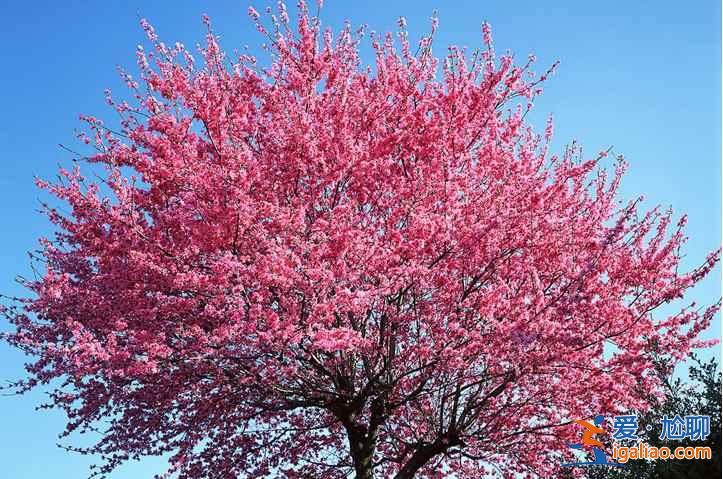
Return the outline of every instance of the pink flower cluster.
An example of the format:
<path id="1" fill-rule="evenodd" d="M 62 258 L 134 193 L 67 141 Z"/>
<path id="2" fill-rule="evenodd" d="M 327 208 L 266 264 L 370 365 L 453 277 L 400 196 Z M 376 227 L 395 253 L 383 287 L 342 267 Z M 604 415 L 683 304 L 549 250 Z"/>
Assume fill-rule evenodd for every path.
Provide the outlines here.
<path id="1" fill-rule="evenodd" d="M 58 233 L 42 242 L 46 274 L 26 283 L 34 294 L 5 311 L 18 330 L 6 339 L 35 357 L 20 389 L 54 381 L 53 405 L 67 411 L 70 431 L 91 431 L 102 420 L 105 433 L 94 446 L 81 450 L 102 455 L 101 475 L 133 456 L 173 454 L 170 468 L 180 477 L 340 477 L 352 471 L 360 478 L 438 477 L 445 470 L 460 478 L 482 477 L 494 465 L 513 478 L 519 473 L 553 474 L 572 431 L 562 426 L 570 419 L 643 407 L 660 386 L 651 372 L 654 358 L 671 366 L 690 352 L 718 307 L 686 307 L 672 315 L 658 314 L 659 307 L 682 298 L 719 260 L 716 251 L 692 272 L 679 272 L 683 227 L 668 211 L 641 209 L 640 201 L 622 202 L 616 194 L 626 165 L 584 159 L 575 145 L 559 156 L 548 155 L 552 123 L 539 135 L 523 121 L 541 81 L 510 56 L 495 57 L 489 25 L 483 27 L 484 48 L 471 55 L 453 46 L 442 60 L 431 55 L 431 34 L 415 56 L 405 35 L 370 35 L 375 51 L 373 67 L 364 68 L 358 52 L 366 30 L 325 31 L 301 3 L 297 25 L 290 25 L 285 7 L 266 25 L 253 7 L 248 12 L 268 41 L 273 60 L 268 66 L 247 55 L 226 57 L 210 29 L 199 65 L 180 43 L 168 49 L 144 20 L 152 49 L 138 49 L 139 81 L 124 74 L 134 96 L 133 105 L 109 99 L 123 119 L 117 134 L 90 117 L 88 141 L 100 150 L 88 160 L 106 173 L 100 182 L 76 169 L 61 172 L 62 182 L 38 184 L 69 205 L 69 212 L 46 206 Z"/>

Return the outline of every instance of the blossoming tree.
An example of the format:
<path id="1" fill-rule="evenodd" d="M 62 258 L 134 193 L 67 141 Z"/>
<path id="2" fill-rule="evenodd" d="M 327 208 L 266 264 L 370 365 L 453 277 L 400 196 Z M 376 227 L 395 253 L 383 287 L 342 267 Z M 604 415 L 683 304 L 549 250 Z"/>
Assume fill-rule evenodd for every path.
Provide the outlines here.
<path id="1" fill-rule="evenodd" d="M 558 156 L 548 152 L 553 127 L 538 135 L 523 121 L 544 79 L 529 72 L 534 59 L 516 67 L 511 56 L 496 56 L 487 25 L 483 29 L 483 48 L 470 54 L 453 46 L 441 60 L 431 53 L 436 21 L 418 45 L 410 45 L 402 20 L 397 37 L 372 34 L 375 67 L 364 68 L 357 50 L 366 32 L 347 26 L 334 35 L 301 5 L 298 21 L 292 24 L 283 4 L 266 25 L 253 8 L 249 13 L 267 40 L 272 62 L 265 66 L 247 54 L 231 59 L 221 51 L 210 27 L 200 66 L 182 45 L 166 46 L 144 21 L 153 51 L 137 50 L 141 81 L 124 76 L 136 99 L 129 103 L 107 98 L 123 119 L 117 129 L 91 117 L 85 142 L 99 151 L 85 159 L 99 179 L 63 169 L 60 182 L 38 184 L 69 205 L 69 211 L 45 207 L 58 232 L 42 242 L 43 273 L 25 283 L 33 294 L 7 306 L 4 312 L 17 329 L 5 339 L 34 357 L 18 391 L 48 384 L 52 404 L 68 413 L 67 431 L 98 433 L 94 446 L 74 449 L 103 457 L 94 473 L 103 476 L 127 459 L 149 455 L 169 455 L 169 477 L 411 478 L 549 475 L 557 469 L 565 443 L 577 437 L 570 420 L 640 408 L 660 387 L 651 367 L 654 357 L 673 365 L 703 343 L 696 338 L 717 311 L 717 305 L 661 315 L 655 309 L 679 298 L 716 265 L 717 251 L 691 272 L 678 271 L 685 218 L 675 222 L 670 211 L 640 211 L 640 199 L 624 203 L 616 194 L 625 166 L 621 159 L 603 166 L 604 153 L 587 161 L 575 145 Z"/>

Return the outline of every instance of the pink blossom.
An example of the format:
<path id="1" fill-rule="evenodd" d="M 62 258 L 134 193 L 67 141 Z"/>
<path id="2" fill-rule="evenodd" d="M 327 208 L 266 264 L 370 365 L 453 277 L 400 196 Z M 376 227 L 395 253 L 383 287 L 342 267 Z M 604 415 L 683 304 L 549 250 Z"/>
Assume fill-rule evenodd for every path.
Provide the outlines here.
<path id="1" fill-rule="evenodd" d="M 200 68 L 194 68 L 181 45 L 167 50 L 146 21 L 142 23 L 158 54 L 150 63 L 139 49 L 140 80 L 123 75 L 135 104 L 107 100 L 123 118 L 116 134 L 95 117 L 82 117 L 87 131 L 78 137 L 98 149 L 82 166 L 59 172 L 60 181 L 37 180 L 64 208 L 44 207 L 58 234 L 39 243 L 45 274 L 27 283 L 28 296 L 3 311 L 17 329 L 3 337 L 31 357 L 20 392 L 39 384 L 55 387 L 49 401 L 68 415 L 68 431 L 104 431 L 98 442 L 82 450 L 100 457 L 107 472 L 136 456 L 169 454 L 169 477 L 366 477 L 385 478 L 440 477 L 443 471 L 461 479 L 485 477 L 500 469 L 513 478 L 534 471 L 542 477 L 558 477 L 560 446 L 577 438 L 564 425 L 572 419 L 645 407 L 663 389 L 650 373 L 656 361 L 671 366 L 708 342 L 699 340 L 719 306 L 671 308 L 716 266 L 720 252 L 712 252 L 688 272 L 681 265 L 685 220 L 658 208 L 645 209 L 640 199 L 622 202 L 619 186 L 626 167 L 624 160 L 585 159 L 578 144 L 549 156 L 552 120 L 541 133 L 524 121 L 540 79 L 526 76 L 509 55 L 495 58 L 489 25 L 483 24 L 484 51 L 479 62 L 453 47 L 443 59 L 409 54 L 407 35 L 373 35 L 375 69 L 363 67 L 359 51 L 363 31 L 346 26 L 332 38 L 301 2 L 297 23 L 270 39 L 271 60 L 226 56 L 209 25 Z"/>

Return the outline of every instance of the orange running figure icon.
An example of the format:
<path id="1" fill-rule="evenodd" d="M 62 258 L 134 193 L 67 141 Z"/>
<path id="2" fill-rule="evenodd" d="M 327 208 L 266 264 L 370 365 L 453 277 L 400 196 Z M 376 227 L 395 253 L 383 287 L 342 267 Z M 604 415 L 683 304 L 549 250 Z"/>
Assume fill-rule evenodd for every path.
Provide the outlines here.
<path id="1" fill-rule="evenodd" d="M 575 423 L 583 427 L 582 439 L 581 443 L 568 443 L 568 447 L 572 449 L 583 450 L 587 446 L 591 446 L 594 461 L 562 463 L 562 467 L 588 466 L 603 465 L 618 467 L 622 467 L 622 464 L 612 461 L 608 461 L 603 449 L 603 443 L 593 438 L 593 435 L 603 433 L 606 431 L 601 427 L 604 421 L 604 416 L 598 414 L 594 419 L 593 424 L 583 420 L 574 420 Z"/>
<path id="2" fill-rule="evenodd" d="M 582 445 L 603 446 L 602 442 L 595 439 L 592 436 L 596 434 L 600 434 L 605 432 L 605 430 L 584 420 L 575 420 L 574 422 L 581 426 L 585 428 L 585 430 L 582 435 Z"/>

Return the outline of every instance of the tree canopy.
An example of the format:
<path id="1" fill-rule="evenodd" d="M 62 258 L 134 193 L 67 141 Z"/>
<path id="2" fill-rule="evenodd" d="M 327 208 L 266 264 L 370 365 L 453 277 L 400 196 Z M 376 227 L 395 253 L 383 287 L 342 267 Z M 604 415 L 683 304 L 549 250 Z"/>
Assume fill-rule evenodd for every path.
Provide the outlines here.
<path id="1" fill-rule="evenodd" d="M 119 128 L 88 116 L 86 143 L 98 150 L 53 182 L 37 182 L 69 207 L 67 212 L 50 203 L 44 209 L 58 231 L 42 241 L 42 273 L 24 284 L 33 293 L 4 309 L 17 330 L 5 339 L 33 356 L 19 390 L 50 384 L 52 405 L 68 413 L 67 432 L 101 432 L 97 444 L 77 450 L 102 456 L 97 474 L 102 476 L 130 458 L 169 454 L 170 472 L 183 479 L 252 477 L 341 478 L 483 477 L 488 472 L 550 476 L 558 469 L 565 442 L 577 436 L 569 420 L 642 408 L 665 391 L 652 361 L 659 357 L 667 369 L 705 343 L 696 339 L 719 307 L 684 306 L 677 314 L 658 314 L 660 306 L 678 300 L 716 265 L 720 253 L 712 253 L 690 272 L 679 271 L 685 220 L 657 207 L 645 211 L 640 197 L 626 202 L 617 193 L 626 165 L 620 157 L 610 163 L 605 152 L 587 159 L 576 144 L 557 155 L 550 152 L 552 124 L 538 134 L 525 119 L 551 70 L 538 77 L 530 72 L 535 58 L 518 65 L 511 55 L 496 55 L 488 25 L 482 26 L 482 48 L 471 52 L 453 46 L 439 59 L 431 49 L 438 21 L 417 45 L 411 44 L 402 19 L 397 34 L 371 34 L 348 25 L 334 34 L 302 5 L 293 24 L 283 4 L 267 22 L 250 9 L 271 58 L 269 66 L 246 53 L 233 57 L 224 53 L 210 27 L 198 60 L 182 45 L 166 46 L 146 21 L 142 22 L 152 48 L 138 50 L 139 79 L 125 73 L 133 101 L 108 100 L 122 118 Z M 374 48 L 374 66 L 364 67 L 358 51 L 367 37 Z"/>

